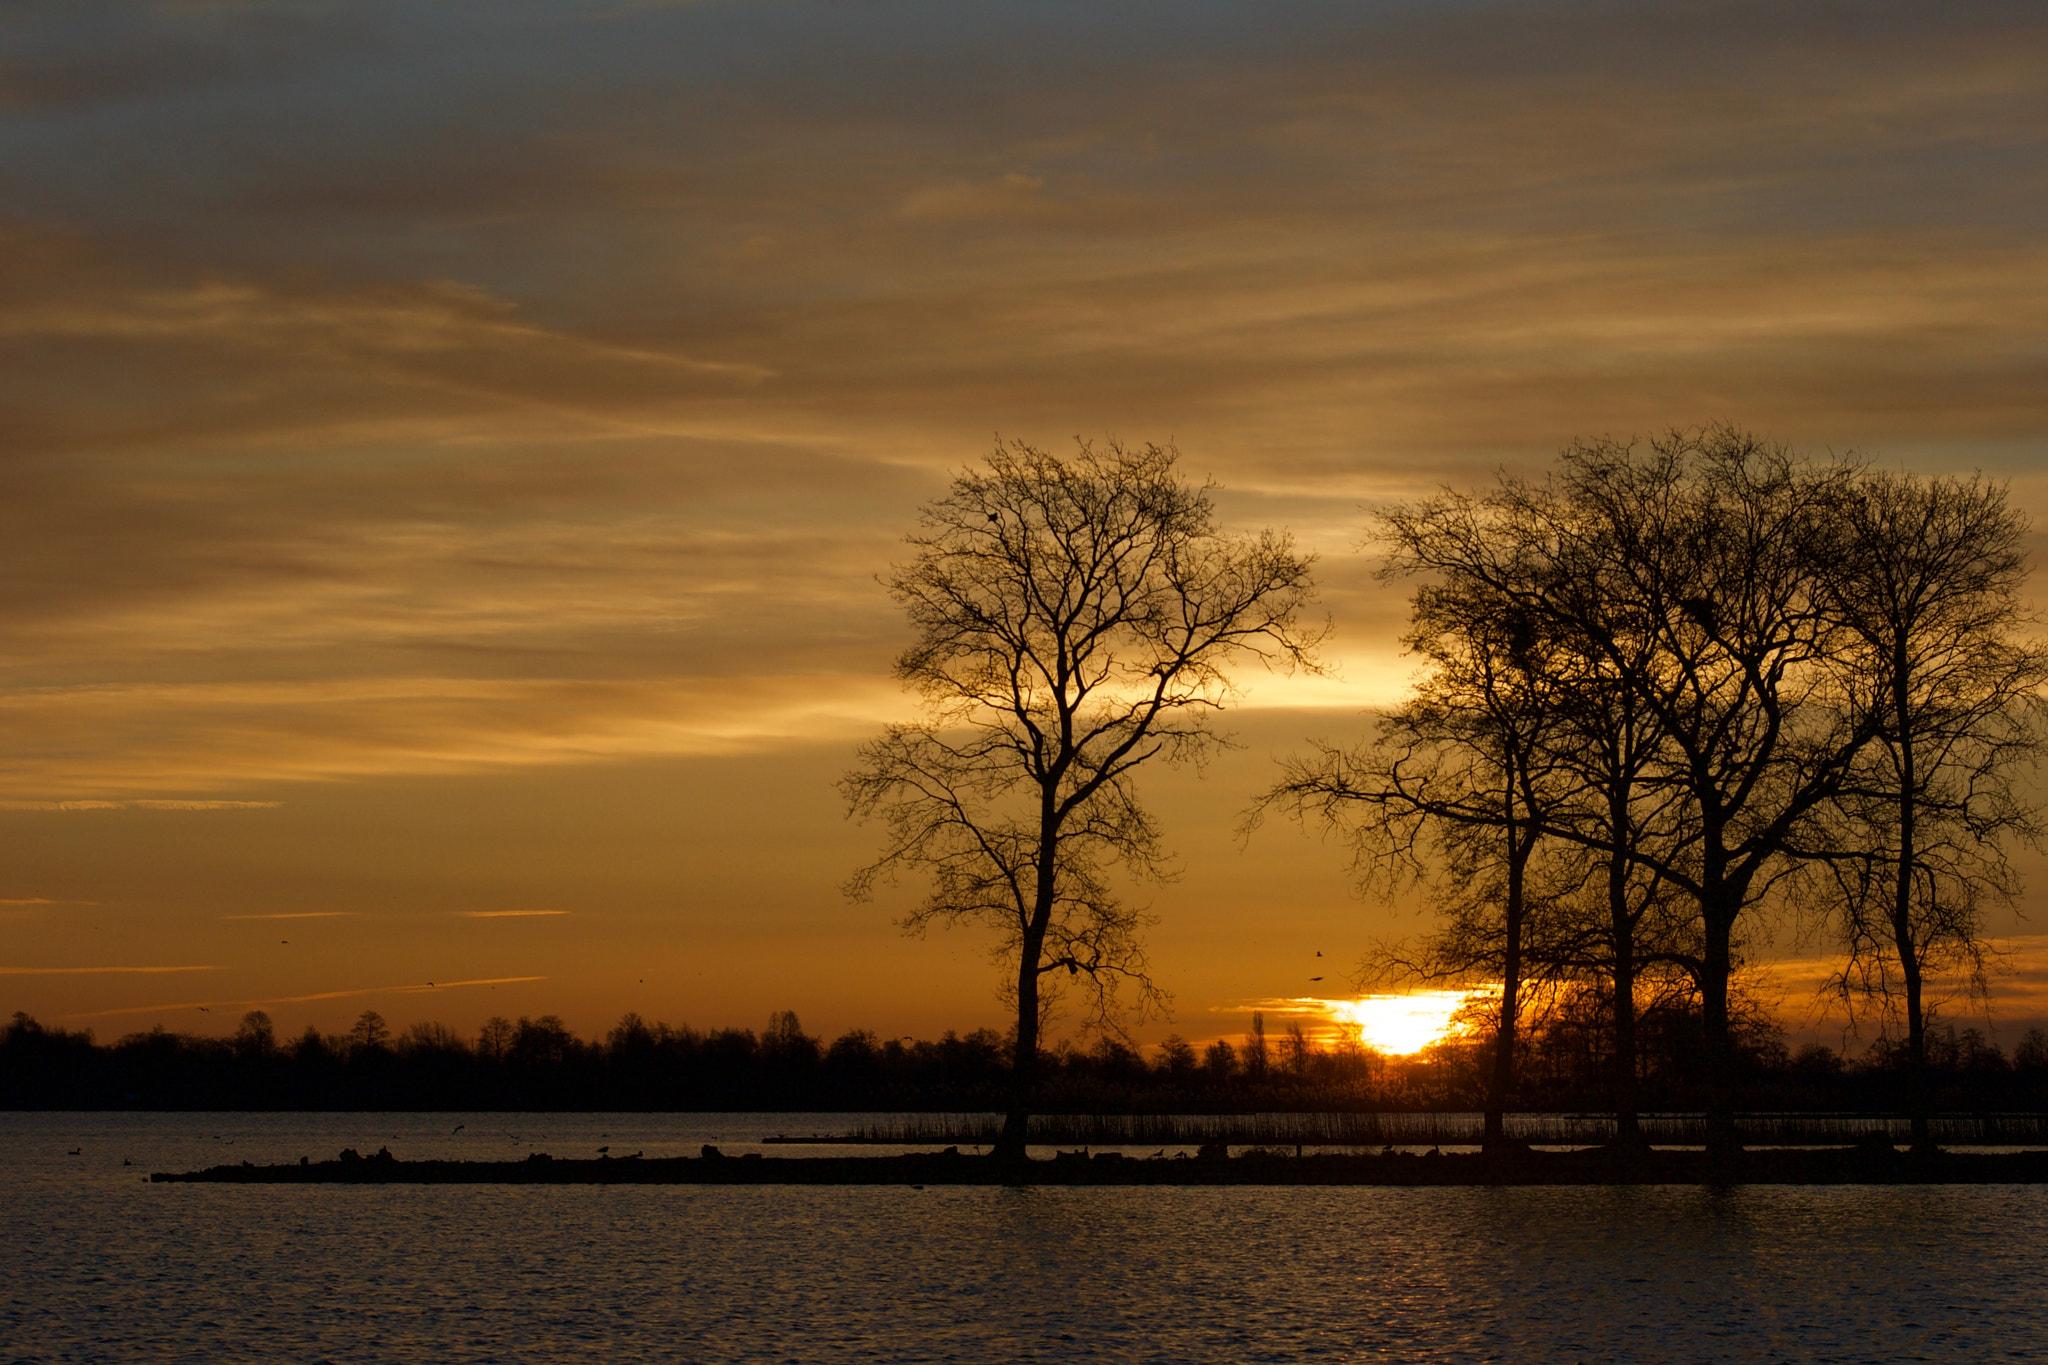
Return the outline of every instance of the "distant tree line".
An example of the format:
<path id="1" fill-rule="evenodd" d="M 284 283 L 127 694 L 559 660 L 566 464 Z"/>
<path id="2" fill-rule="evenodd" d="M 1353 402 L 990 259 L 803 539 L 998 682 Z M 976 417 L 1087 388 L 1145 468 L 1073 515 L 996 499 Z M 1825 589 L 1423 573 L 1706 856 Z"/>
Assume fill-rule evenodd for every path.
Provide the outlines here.
<path id="1" fill-rule="evenodd" d="M 1003 1111 L 1012 1095 L 1012 1040 L 989 1029 L 927 1041 L 851 1031 L 830 1042 L 805 1033 L 793 1012 L 777 1012 L 765 1030 L 673 1027 L 628 1014 L 601 1039 L 577 1039 L 557 1017 L 489 1019 L 472 1039 L 440 1024 L 418 1024 L 394 1036 L 379 1015 L 367 1011 L 346 1034 L 277 1038 L 267 1015 L 255 1010 L 225 1039 L 151 1029 L 100 1045 L 89 1032 L 50 1028 L 19 1012 L 0 1034 L 0 1108 L 17 1109 L 263 1110 Z M 1143 1053 L 1105 1036 L 1085 1050 L 1065 1042 L 1044 1051 L 1037 1066 L 1045 1112 L 1082 1114 L 1477 1110 L 1493 1091 L 1493 1039 L 1482 1036 L 1443 1043 L 1411 1057 L 1385 1057 L 1353 1042 L 1322 1045 L 1296 1023 L 1270 1036 L 1257 1018 L 1241 1041 L 1217 1040 L 1200 1049 L 1176 1036 Z M 1905 1049 L 1881 1042 L 1853 1061 L 1819 1046 L 1789 1054 L 1777 1026 L 1761 1011 L 1738 1009 L 1735 1030 L 1737 1103 L 1750 1110 L 1898 1109 L 1915 1081 Z M 1584 992 L 1547 1010 L 1540 1025 L 1519 1032 L 1512 1109 L 1560 1113 L 1602 1107 L 1611 1081 L 1611 1027 L 1599 992 Z M 1930 1028 L 1926 1048 L 1932 1106 L 1938 1110 L 2004 1112 L 2048 1109 L 2048 1035 L 2032 1029 L 2008 1056 L 1975 1029 Z M 1697 1010 L 1668 1004 L 1644 1012 L 1637 1033 L 1638 1091 L 1651 1111 L 1697 1111 L 1705 1102 L 1700 1059 L 1708 1041 Z"/>

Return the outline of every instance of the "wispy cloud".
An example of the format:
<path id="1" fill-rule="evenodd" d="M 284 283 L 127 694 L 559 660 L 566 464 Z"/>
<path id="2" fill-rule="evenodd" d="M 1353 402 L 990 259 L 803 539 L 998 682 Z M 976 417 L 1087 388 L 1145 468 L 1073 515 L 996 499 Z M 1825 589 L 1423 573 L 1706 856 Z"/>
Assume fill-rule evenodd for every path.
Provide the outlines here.
<path id="1" fill-rule="evenodd" d="M 502 910 L 500 911 L 479 911 L 461 912 L 461 917 L 472 918 L 511 918 L 563 916 L 570 912 L 559 910 Z"/>
<path id="2" fill-rule="evenodd" d="M 292 912 L 226 915 L 220 918 L 227 921 L 253 921 L 296 920 L 353 916 L 356 912 L 329 911 L 327 912 Z"/>
<path id="3" fill-rule="evenodd" d="M 278 801 L 257 801 L 178 799 L 137 799 L 118 800 L 86 799 L 55 801 L 0 801 L 0 811 L 26 811 L 96 812 L 126 810 L 181 811 L 263 810 L 280 808 L 283 803 Z"/>
<path id="4" fill-rule="evenodd" d="M 543 982 L 548 976 L 513 976 L 507 977 L 368 988 L 355 988 L 288 996 L 231 1000 L 206 1000 L 118 1008 L 52 1016 L 64 1019 L 87 1019 L 194 1010 L 257 1008 L 273 1005 L 309 1003 L 362 997 L 418 995 L 454 989 Z"/>
<path id="5" fill-rule="evenodd" d="M 59 976 L 82 975 L 147 975 L 223 971 L 229 968 L 216 965 L 181 965 L 177 966 L 108 966 L 86 967 L 0 967 L 0 976 Z"/>

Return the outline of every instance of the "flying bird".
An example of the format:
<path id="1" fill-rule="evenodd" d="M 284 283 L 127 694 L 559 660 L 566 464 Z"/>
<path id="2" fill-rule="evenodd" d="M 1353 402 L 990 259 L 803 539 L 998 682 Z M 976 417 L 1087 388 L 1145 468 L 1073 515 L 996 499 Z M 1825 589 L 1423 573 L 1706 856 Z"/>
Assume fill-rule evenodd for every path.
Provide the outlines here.
<path id="1" fill-rule="evenodd" d="M 1315 956 L 1319 958 L 1323 955 L 1320 950 L 1315 951 Z"/>
<path id="2" fill-rule="evenodd" d="M 1323 980 L 1323 976 L 1318 975 L 1310 978 L 1310 981 L 1315 982 L 1319 982 Z"/>

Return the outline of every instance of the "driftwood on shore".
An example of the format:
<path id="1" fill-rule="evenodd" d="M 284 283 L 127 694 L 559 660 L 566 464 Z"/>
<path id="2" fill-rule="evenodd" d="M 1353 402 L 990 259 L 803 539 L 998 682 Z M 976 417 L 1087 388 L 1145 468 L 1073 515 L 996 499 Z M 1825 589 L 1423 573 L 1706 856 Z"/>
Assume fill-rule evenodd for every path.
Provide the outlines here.
<path id="1" fill-rule="evenodd" d="M 696 1158 L 557 1159 L 540 1152 L 519 1161 L 399 1160 L 383 1150 L 367 1159 L 350 1150 L 336 1160 L 282 1165 L 241 1164 L 150 1176 L 157 1183 L 293 1184 L 410 1184 L 1031 1185 L 1373 1185 L 1398 1186 L 2048 1183 L 2048 1150 L 1989 1154 L 1904 1151 L 1880 1141 L 1849 1148 L 1796 1150 L 1772 1149 L 1717 1155 L 1696 1151 L 1589 1149 L 1571 1152 L 1303 1154 L 1260 1148 L 1234 1155 L 1212 1149 L 1197 1157 L 1156 1155 L 1139 1159 L 1119 1152 L 1062 1152 L 1049 1160 L 1007 1161 L 947 1152 L 888 1156 L 729 1157 L 710 1147 Z"/>

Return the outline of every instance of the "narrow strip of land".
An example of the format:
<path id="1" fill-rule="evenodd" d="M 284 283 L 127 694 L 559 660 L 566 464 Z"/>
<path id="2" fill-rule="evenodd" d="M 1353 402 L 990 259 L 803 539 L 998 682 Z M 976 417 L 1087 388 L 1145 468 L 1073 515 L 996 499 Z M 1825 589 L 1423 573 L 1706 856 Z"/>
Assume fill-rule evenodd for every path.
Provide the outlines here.
<path id="1" fill-rule="evenodd" d="M 2048 1184 L 2048 1150 L 2001 1153 L 1917 1153 L 1867 1145 L 1847 1149 L 1763 1150 L 1717 1156 L 1702 1152 L 1587 1150 L 1574 1152 L 1313 1154 L 1255 1151 L 1232 1156 L 1135 1158 L 1119 1153 L 1063 1152 L 1051 1160 L 1005 1161 L 953 1152 L 888 1156 L 730 1157 L 711 1152 L 696 1158 L 557 1159 L 538 1153 L 519 1161 L 401 1161 L 384 1152 L 366 1158 L 349 1151 L 336 1160 L 279 1165 L 238 1164 L 149 1177 L 159 1183 L 303 1184 L 563 1184 L 1181 1186 L 1284 1185 L 1479 1186 L 1813 1184 Z"/>

